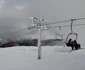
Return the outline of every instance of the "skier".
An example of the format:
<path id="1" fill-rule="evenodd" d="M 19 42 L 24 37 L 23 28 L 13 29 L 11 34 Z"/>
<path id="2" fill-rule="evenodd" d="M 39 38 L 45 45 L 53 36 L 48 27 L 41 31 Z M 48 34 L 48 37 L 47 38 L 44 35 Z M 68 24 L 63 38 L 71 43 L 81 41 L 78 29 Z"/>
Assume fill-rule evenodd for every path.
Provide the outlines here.
<path id="1" fill-rule="evenodd" d="M 75 45 L 75 50 L 81 49 L 80 48 L 80 43 L 79 45 L 75 39 L 73 42 L 74 47 Z"/>
<path id="2" fill-rule="evenodd" d="M 74 49 L 74 45 L 72 40 L 71 37 L 68 41 L 68 43 L 66 43 L 66 45 L 71 47 L 73 51 Z"/>
<path id="3" fill-rule="evenodd" d="M 70 38 L 68 41 L 68 43 L 72 43 L 72 39 Z"/>

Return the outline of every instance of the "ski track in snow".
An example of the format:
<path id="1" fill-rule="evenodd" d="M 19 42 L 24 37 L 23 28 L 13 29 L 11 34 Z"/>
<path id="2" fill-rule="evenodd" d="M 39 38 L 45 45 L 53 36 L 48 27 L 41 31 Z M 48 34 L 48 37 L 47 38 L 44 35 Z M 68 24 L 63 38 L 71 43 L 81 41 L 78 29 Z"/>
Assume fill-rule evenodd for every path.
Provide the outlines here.
<path id="1" fill-rule="evenodd" d="M 24 47 L 15 46 L 17 47 L 7 48 L 0 48 L 0 70 L 85 70 L 85 61 L 84 63 L 85 57 L 85 49 L 78 50 L 76 51 L 72 51 L 70 54 L 69 51 L 71 48 L 66 48 L 58 46 L 54 46 L 52 47 L 50 46 L 42 47 L 42 58 L 41 60 L 37 60 L 37 47 L 34 47 L 30 46 L 32 47 L 28 47 L 22 46 Z"/>

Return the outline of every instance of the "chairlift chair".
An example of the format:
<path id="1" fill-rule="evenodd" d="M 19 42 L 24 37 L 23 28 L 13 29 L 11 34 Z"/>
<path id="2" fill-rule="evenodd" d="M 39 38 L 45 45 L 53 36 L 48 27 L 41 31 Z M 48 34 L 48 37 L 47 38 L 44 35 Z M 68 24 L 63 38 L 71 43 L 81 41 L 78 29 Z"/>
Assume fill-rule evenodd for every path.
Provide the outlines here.
<path id="1" fill-rule="evenodd" d="M 56 34 L 55 36 L 56 40 L 61 41 L 63 40 L 63 36 L 60 34 Z"/>
<path id="2" fill-rule="evenodd" d="M 76 36 L 75 39 L 77 42 L 78 34 L 76 33 L 69 33 L 67 36 L 65 43 L 67 43 L 69 38 L 69 37 L 73 35 L 74 36 Z"/>
<path id="3" fill-rule="evenodd" d="M 78 38 L 78 34 L 74 32 L 73 32 L 73 30 L 72 30 L 73 21 L 75 20 L 71 19 L 71 33 L 68 34 L 65 42 L 66 46 L 68 46 L 69 47 L 69 45 L 67 44 L 68 43 L 68 40 L 70 36 L 72 35 L 77 37 L 75 37 L 75 40 L 77 41 L 77 38 Z M 76 49 L 79 49 L 81 47 L 79 46 L 79 48 Z M 77 45 L 80 45 L 80 44 L 77 44 Z M 71 47 L 71 46 L 70 46 Z"/>
<path id="4" fill-rule="evenodd" d="M 63 39 L 63 37 L 61 33 L 61 26 L 59 26 L 60 31 L 58 31 L 60 32 L 55 34 L 55 39 L 58 41 L 62 41 Z"/>
<path id="5" fill-rule="evenodd" d="M 76 36 L 75 40 L 77 41 L 78 35 L 77 33 L 73 32 L 73 27 L 72 29 L 74 19 L 71 19 L 71 31 L 67 36 L 65 43 L 67 43 L 68 40 L 71 35 L 72 35 Z"/>

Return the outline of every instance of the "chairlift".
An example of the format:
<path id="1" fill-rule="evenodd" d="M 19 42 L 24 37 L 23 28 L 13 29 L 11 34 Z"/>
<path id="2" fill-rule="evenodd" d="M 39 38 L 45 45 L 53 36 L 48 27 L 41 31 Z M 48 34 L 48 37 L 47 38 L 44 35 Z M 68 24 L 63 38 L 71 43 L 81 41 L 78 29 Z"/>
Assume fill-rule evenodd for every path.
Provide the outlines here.
<path id="1" fill-rule="evenodd" d="M 71 19 L 71 33 L 68 34 L 65 42 L 66 46 L 71 47 L 73 51 L 75 47 L 75 50 L 77 50 L 81 48 L 81 45 L 77 43 L 78 34 L 74 32 L 73 32 L 73 30 L 72 30 L 73 21 L 74 21 L 74 19 Z M 72 35 L 75 36 L 75 42 L 76 42 L 76 44 L 73 44 L 73 43 L 68 43 L 68 39 L 70 39 L 69 37 Z M 72 38 L 71 39 L 72 39 Z"/>
<path id="2" fill-rule="evenodd" d="M 68 40 L 69 40 L 70 36 L 75 36 L 75 39 L 77 42 L 78 34 L 72 31 L 74 30 L 72 28 L 74 19 L 71 19 L 71 33 L 68 34 L 65 42 L 66 44 Z"/>
<path id="3" fill-rule="evenodd" d="M 59 26 L 59 33 L 56 33 L 55 35 L 55 39 L 58 41 L 62 41 L 63 39 L 63 37 L 61 33 L 61 26 Z"/>

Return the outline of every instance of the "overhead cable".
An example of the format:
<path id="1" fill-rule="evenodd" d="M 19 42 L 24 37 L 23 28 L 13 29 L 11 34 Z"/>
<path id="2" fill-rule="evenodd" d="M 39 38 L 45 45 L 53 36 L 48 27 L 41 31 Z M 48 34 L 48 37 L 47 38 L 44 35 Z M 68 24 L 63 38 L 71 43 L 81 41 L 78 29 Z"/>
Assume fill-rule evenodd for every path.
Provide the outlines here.
<path id="1" fill-rule="evenodd" d="M 69 22 L 73 20 L 74 21 L 78 20 L 82 20 L 85 19 L 85 18 L 77 18 L 79 19 L 74 19 L 62 21 L 54 22 L 43 24 L 45 25 L 54 24 L 58 23 L 56 24 L 67 22 Z"/>

